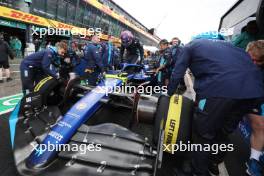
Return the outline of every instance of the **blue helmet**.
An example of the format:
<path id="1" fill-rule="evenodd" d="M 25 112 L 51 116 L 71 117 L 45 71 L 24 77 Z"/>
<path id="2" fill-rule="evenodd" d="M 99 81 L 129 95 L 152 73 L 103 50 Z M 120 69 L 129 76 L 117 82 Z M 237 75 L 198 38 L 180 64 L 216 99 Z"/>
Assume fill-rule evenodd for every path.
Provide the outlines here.
<path id="1" fill-rule="evenodd" d="M 121 34 L 120 38 L 121 38 L 122 45 L 124 45 L 126 47 L 131 45 L 134 37 L 132 33 L 129 31 L 123 31 Z"/>
<path id="2" fill-rule="evenodd" d="M 192 40 L 197 39 L 204 39 L 219 40 L 225 40 L 224 36 L 219 33 L 220 32 L 214 31 L 210 31 L 208 32 L 204 32 L 192 37 Z"/>

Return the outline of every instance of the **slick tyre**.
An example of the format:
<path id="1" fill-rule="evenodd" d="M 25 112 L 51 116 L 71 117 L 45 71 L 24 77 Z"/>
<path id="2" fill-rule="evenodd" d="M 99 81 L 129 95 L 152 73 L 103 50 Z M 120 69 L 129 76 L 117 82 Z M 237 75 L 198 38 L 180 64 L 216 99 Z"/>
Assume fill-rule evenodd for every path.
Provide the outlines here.
<path id="1" fill-rule="evenodd" d="M 186 144 L 190 141 L 191 141 L 192 127 L 193 110 L 194 104 L 192 100 L 191 100 L 186 97 L 180 95 L 175 95 L 171 97 L 161 95 L 158 101 L 157 108 L 157 110 L 155 116 L 154 132 L 153 136 L 153 140 L 155 144 L 158 144 L 159 136 L 159 132 L 162 128 L 163 129 L 165 133 L 164 140 L 164 144 L 180 144 L 180 142 Z M 175 99 L 175 96 L 179 97 Z"/>
<path id="2" fill-rule="evenodd" d="M 34 93 L 37 93 L 42 95 L 42 101 L 43 105 L 57 105 L 62 101 L 63 97 L 63 95 L 61 95 L 61 84 L 55 78 L 49 77 L 47 77 L 43 79 L 35 86 L 34 91 Z"/>

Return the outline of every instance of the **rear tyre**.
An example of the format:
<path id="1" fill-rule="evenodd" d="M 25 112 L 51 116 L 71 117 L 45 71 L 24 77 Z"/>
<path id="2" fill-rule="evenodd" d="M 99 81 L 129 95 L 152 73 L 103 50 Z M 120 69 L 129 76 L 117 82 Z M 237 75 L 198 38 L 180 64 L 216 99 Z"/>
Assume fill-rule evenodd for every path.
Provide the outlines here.
<path id="1" fill-rule="evenodd" d="M 176 137 L 176 141 L 175 144 L 180 144 L 180 142 L 184 144 L 189 144 L 187 143 L 191 141 L 192 127 L 193 109 L 194 105 L 193 101 L 183 96 L 179 95 L 178 96 L 182 98 L 182 101 L 179 101 L 179 104 L 172 104 L 171 98 L 175 98 L 162 95 L 159 99 L 157 106 L 157 110 L 155 116 L 154 132 L 153 137 L 154 144 L 158 144 L 159 131 L 161 129 L 165 130 L 165 138 L 166 140 L 166 134 L 168 138 L 171 136 L 169 131 L 166 133 L 166 126 L 170 126 L 171 129 L 174 129 L 178 136 L 174 136 L 174 141 Z M 170 106 L 173 106 L 170 108 L 179 108 L 181 112 L 179 116 L 179 114 L 173 114 L 172 112 L 172 122 L 168 122 L 169 110 Z M 165 141 L 164 139 L 164 143 L 169 144 Z M 179 124 L 175 124 L 178 123 L 179 121 Z M 170 143 L 173 144 L 175 143 Z"/>
<path id="2" fill-rule="evenodd" d="M 61 90 L 62 86 L 59 82 L 59 81 L 54 78 L 50 77 L 48 77 L 43 79 L 35 86 L 34 91 L 34 93 L 40 94 L 42 98 L 42 101 L 43 105 L 58 105 L 63 99 L 63 94 L 61 94 L 65 91 Z"/>

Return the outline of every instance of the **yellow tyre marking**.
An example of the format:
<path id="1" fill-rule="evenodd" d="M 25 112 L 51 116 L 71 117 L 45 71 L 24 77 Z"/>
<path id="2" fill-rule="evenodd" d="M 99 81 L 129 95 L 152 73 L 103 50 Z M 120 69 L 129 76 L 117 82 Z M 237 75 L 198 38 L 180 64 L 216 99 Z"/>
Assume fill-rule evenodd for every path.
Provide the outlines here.
<path id="1" fill-rule="evenodd" d="M 169 108 L 166 122 L 165 131 L 165 135 L 164 144 L 166 145 L 170 145 L 169 148 L 170 149 L 166 152 L 172 153 L 172 145 L 170 144 L 176 144 L 180 125 L 181 112 L 182 106 L 182 96 L 178 95 L 173 95 L 170 99 Z"/>
<path id="2" fill-rule="evenodd" d="M 52 79 L 52 77 L 50 76 L 48 77 L 47 77 L 42 80 L 35 86 L 34 91 L 34 92 L 38 92 L 43 85 L 48 81 Z"/>

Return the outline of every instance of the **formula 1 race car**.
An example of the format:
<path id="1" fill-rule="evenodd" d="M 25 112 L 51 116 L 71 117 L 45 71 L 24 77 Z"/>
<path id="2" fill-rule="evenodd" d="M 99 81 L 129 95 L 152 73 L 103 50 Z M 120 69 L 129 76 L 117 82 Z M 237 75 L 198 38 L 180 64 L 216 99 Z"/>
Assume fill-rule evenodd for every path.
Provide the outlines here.
<path id="1" fill-rule="evenodd" d="M 122 70 L 106 74 L 96 88 L 82 83 L 80 79 L 72 74 L 67 82 L 58 81 L 51 77 L 47 77 L 38 83 L 33 92 L 24 97 L 12 113 L 9 119 L 11 139 L 16 167 L 20 175 L 75 176 L 83 175 L 96 176 L 108 176 L 112 175 L 119 176 L 136 175 L 140 176 L 157 175 L 164 175 L 159 173 L 162 167 L 171 167 L 163 161 L 163 151 L 174 153 L 170 147 L 164 151 L 164 145 L 176 144 L 180 141 L 186 142 L 191 140 L 191 129 L 193 109 L 193 101 L 181 95 L 175 95 L 171 97 L 164 95 L 148 95 L 137 93 L 124 93 L 108 91 L 116 87 L 121 87 L 125 85 L 140 87 L 146 87 L 152 84 L 153 73 L 144 71 L 143 67 L 139 65 L 129 65 L 125 64 Z M 103 113 L 107 108 L 112 113 Z M 169 154 L 172 159 L 177 155 Z M 117 115 L 123 111 L 125 115 Z"/>

